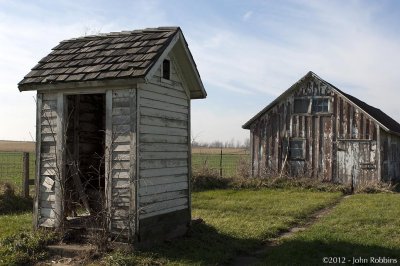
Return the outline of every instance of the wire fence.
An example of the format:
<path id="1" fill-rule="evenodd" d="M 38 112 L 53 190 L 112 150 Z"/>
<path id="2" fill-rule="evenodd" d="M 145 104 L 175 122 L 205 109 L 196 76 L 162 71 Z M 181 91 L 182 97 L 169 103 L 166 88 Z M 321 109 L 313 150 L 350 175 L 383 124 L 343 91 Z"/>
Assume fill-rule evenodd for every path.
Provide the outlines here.
<path id="1" fill-rule="evenodd" d="M 206 168 L 207 169 L 213 171 L 222 177 L 229 177 L 234 176 L 240 174 L 244 171 L 248 171 L 248 165 L 250 165 L 250 154 L 248 149 L 232 148 L 192 148 L 192 171 L 195 173 L 200 172 Z"/>
<path id="2" fill-rule="evenodd" d="M 228 177 L 236 175 L 244 169 L 249 165 L 250 157 L 249 151 L 246 149 L 228 148 L 192 148 L 192 168 L 193 172 L 198 172 L 204 170 L 205 168 L 212 171 L 222 177 Z M 35 153 L 33 152 L 29 153 L 28 162 L 27 160 L 28 169 L 24 163 L 24 156 L 28 153 L 21 152 L 6 152 L 0 151 L 0 183 L 9 183 L 13 185 L 22 192 L 25 193 L 26 185 L 24 180 L 29 179 L 28 184 L 30 184 L 28 191 L 33 191 L 33 181 L 35 178 Z M 28 174 L 24 174 L 28 170 Z"/>
<path id="3" fill-rule="evenodd" d="M 28 186 L 30 182 L 32 187 L 35 174 L 35 153 L 17 152 L 0 152 L 0 183 L 9 183 L 19 190 L 20 189 L 24 194 L 29 193 L 29 187 L 27 192 L 26 187 L 25 180 L 28 179 Z"/>

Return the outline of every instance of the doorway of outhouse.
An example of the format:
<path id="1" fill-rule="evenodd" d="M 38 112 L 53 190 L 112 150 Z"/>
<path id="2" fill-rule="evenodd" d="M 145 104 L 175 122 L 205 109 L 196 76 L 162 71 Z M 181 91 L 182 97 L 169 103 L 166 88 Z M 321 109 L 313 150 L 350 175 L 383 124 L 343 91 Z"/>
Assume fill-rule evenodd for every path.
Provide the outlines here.
<path id="1" fill-rule="evenodd" d="M 66 95 L 66 101 L 67 105 L 65 118 L 66 122 L 66 129 L 65 133 L 66 137 L 65 159 L 64 214 L 71 227 L 76 226 L 88 226 L 88 221 L 93 226 L 101 220 L 103 214 L 101 213 L 104 209 L 105 185 L 105 123 L 106 112 L 105 103 L 105 94 L 81 94 L 79 95 Z"/>

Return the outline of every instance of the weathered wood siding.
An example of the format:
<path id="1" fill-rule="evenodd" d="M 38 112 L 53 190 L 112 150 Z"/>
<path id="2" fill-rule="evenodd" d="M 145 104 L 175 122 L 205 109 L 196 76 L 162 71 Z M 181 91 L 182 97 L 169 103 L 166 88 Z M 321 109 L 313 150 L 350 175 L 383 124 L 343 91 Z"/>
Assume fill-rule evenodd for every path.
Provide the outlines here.
<path id="1" fill-rule="evenodd" d="M 387 181 L 400 181 L 400 137 L 386 132 L 382 130 L 380 135 L 381 139 L 381 150 L 380 148 L 381 156 L 381 162 L 382 180 Z"/>
<path id="2" fill-rule="evenodd" d="M 253 174 L 258 175 L 268 174 L 275 175 L 280 172 L 286 159 L 285 170 L 288 174 L 296 176 L 311 176 L 322 180 L 338 182 L 350 182 L 342 178 L 338 172 L 339 164 L 337 160 L 342 158 L 338 153 L 338 144 L 340 140 L 365 140 L 369 148 L 356 146 L 360 152 L 366 151 L 365 160 L 368 170 L 363 173 L 371 179 L 377 177 L 377 159 L 376 152 L 378 124 L 366 113 L 336 92 L 327 84 L 313 78 L 309 77 L 296 85 L 295 90 L 252 123 L 251 127 Z M 323 112 L 313 111 L 309 105 L 307 112 L 301 113 L 294 111 L 294 99 L 309 99 L 311 102 L 316 99 L 328 99 L 328 111 Z M 298 159 L 291 159 L 288 153 L 287 145 L 291 141 L 298 141 L 303 143 L 304 158 Z M 347 144 L 343 144 L 346 150 L 348 148 Z"/>
<path id="3" fill-rule="evenodd" d="M 139 124 L 139 150 L 140 154 L 139 163 L 139 209 L 141 222 L 148 218 L 189 208 L 189 177 L 189 133 L 190 129 L 189 114 L 189 98 L 184 86 L 172 59 L 170 80 L 162 79 L 161 68 L 157 70 L 148 84 L 140 84 L 138 91 L 138 97 L 140 117 Z M 148 230 L 156 230 L 144 222 L 139 224 Z M 162 226 L 157 224 L 153 226 Z"/>
<path id="4" fill-rule="evenodd" d="M 110 222 L 111 232 L 121 237 L 132 238 L 135 232 L 136 210 L 135 192 L 136 172 L 136 123 L 137 119 L 136 102 L 136 89 L 125 89 L 123 90 L 114 90 L 107 93 L 106 100 L 107 111 L 106 118 L 106 123 L 107 133 L 106 140 L 107 146 L 111 148 L 106 155 L 106 183 L 106 197 L 108 197 L 111 222 Z"/>
<path id="5" fill-rule="evenodd" d="M 38 208 L 37 221 L 37 226 L 52 227 L 55 225 L 56 220 L 61 218 L 59 213 L 56 213 L 56 207 L 55 203 L 56 199 L 55 190 L 56 175 L 58 174 L 56 163 L 56 151 L 57 129 L 57 93 L 47 93 L 45 94 L 38 94 L 38 98 L 42 98 L 37 102 L 42 104 L 38 108 L 38 112 L 40 109 L 40 114 L 38 116 L 39 123 L 36 125 L 41 128 L 38 132 L 37 140 L 40 144 L 38 155 L 39 155 L 37 183 L 37 204 Z"/>

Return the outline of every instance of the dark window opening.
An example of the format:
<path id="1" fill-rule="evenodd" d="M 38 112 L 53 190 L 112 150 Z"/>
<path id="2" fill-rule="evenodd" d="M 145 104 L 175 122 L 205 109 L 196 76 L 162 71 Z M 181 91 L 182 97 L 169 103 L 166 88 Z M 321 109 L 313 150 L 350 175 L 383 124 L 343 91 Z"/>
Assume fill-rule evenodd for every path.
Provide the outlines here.
<path id="1" fill-rule="evenodd" d="M 163 71 L 162 76 L 163 78 L 169 80 L 170 78 L 170 61 L 166 59 L 163 62 L 162 73 Z"/>
<path id="2" fill-rule="evenodd" d="M 309 105 L 309 99 L 294 99 L 294 113 L 308 113 Z"/>
<path id="3" fill-rule="evenodd" d="M 328 112 L 329 100 L 330 99 L 324 98 L 315 98 L 317 99 L 313 99 L 312 106 L 312 111 L 315 113 Z"/>
<path id="4" fill-rule="evenodd" d="M 289 158 L 293 160 L 301 160 L 305 159 L 304 148 L 304 140 L 290 140 L 289 145 Z"/>

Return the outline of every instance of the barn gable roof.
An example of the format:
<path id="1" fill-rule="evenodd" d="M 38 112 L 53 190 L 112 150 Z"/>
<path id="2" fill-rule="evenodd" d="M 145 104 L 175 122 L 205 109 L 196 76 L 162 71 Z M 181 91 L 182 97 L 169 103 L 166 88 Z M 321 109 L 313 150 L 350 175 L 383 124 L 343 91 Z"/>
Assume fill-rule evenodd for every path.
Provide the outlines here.
<path id="1" fill-rule="evenodd" d="M 153 73 L 152 70 L 160 64 L 160 60 L 172 49 L 174 45 L 179 43 L 184 55 L 179 57 L 185 62 L 186 77 L 189 81 L 191 93 L 191 98 L 205 98 L 206 94 L 197 69 L 181 30 L 179 27 L 161 27 L 130 31 L 115 32 L 71 39 L 63 41 L 52 49 L 51 53 L 45 57 L 18 83 L 19 91 L 35 90 L 43 88 L 50 89 L 72 84 L 85 82 L 87 84 L 93 81 L 109 81 L 133 79 L 149 79 L 148 74 Z"/>
<path id="2" fill-rule="evenodd" d="M 311 71 L 303 77 L 262 110 L 241 127 L 245 129 L 250 129 L 250 125 L 262 115 L 269 110 L 275 105 L 282 100 L 294 90 L 296 89 L 298 84 L 305 80 L 307 78 L 312 77 L 328 85 L 332 89 L 346 98 L 355 105 L 361 109 L 382 126 L 386 131 L 395 133 L 400 134 L 400 124 L 379 109 L 372 106 L 362 101 L 357 98 L 342 91 L 333 85 L 327 82 Z"/>

